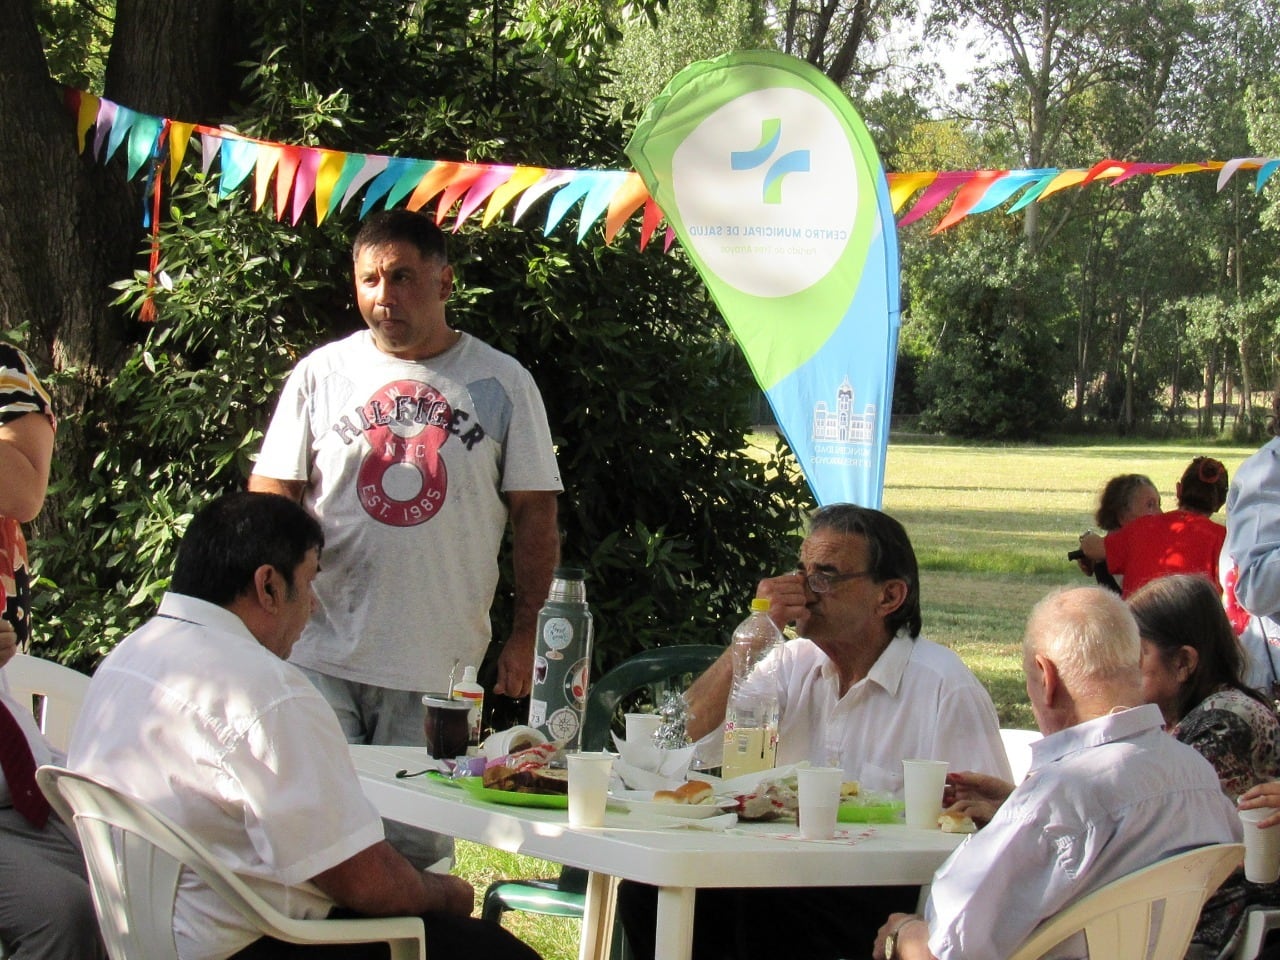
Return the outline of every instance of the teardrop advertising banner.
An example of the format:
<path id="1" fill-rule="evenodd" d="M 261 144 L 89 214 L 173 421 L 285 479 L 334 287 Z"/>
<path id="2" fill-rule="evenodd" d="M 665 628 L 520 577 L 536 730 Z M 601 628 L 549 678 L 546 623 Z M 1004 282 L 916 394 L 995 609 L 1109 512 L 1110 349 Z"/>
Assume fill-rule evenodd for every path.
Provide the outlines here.
<path id="1" fill-rule="evenodd" d="M 626 152 L 704 280 L 764 392 L 819 504 L 850 502 L 877 508 L 881 505 L 900 312 L 896 233 L 886 176 L 865 125 L 841 90 L 809 63 L 782 53 L 750 50 L 692 64 L 675 76 L 644 114 Z"/>

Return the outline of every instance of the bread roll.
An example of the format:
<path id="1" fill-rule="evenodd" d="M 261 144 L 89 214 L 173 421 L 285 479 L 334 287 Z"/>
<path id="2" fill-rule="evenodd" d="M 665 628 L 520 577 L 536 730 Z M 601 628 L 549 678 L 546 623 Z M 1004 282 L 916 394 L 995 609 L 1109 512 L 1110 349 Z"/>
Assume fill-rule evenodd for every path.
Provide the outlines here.
<path id="1" fill-rule="evenodd" d="M 976 832 L 977 827 L 974 821 L 966 814 L 951 812 L 943 812 L 938 819 L 939 824 L 943 833 L 967 834 Z"/>
<path id="2" fill-rule="evenodd" d="M 682 802 L 688 804 L 698 804 L 711 801 L 713 792 L 711 785 L 705 781 L 691 780 L 678 787 L 675 792 Z"/>
<path id="3" fill-rule="evenodd" d="M 659 790 L 654 792 L 653 801 L 659 803 L 698 804 L 709 801 L 712 796 L 712 789 L 710 783 L 695 780 L 686 782 L 673 790 Z"/>

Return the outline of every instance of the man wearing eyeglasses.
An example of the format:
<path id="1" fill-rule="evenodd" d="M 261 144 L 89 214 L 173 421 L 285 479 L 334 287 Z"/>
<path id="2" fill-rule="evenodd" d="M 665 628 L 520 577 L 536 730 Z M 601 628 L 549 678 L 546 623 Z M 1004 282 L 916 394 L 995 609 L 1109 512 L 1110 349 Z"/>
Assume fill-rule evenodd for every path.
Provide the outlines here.
<path id="1" fill-rule="evenodd" d="M 756 595 L 771 600 L 770 616 L 780 628 L 793 624 L 797 636 L 778 651 L 777 688 L 780 709 L 778 765 L 802 762 L 839 766 L 865 790 L 901 795 L 903 758 L 947 760 L 953 769 L 981 771 L 1011 780 L 994 707 L 985 689 L 954 652 L 922 637 L 918 565 L 905 528 L 886 513 L 846 503 L 823 507 L 813 515 L 797 571 L 761 581 Z M 885 903 L 902 903 L 908 912 L 919 894 L 915 887 L 700 890 L 695 915 L 694 955 L 701 959 L 800 956 L 816 960 L 870 953 Z M 689 735 L 698 739 L 723 725 L 733 674 L 732 653 L 728 651 L 688 689 Z M 624 883 L 618 902 L 637 960 L 652 956 L 651 888 Z M 786 916 L 786 923 L 761 924 L 760 916 Z"/>
<path id="2" fill-rule="evenodd" d="M 782 648 L 777 676 L 780 711 L 778 765 L 803 761 L 840 766 L 866 790 L 901 794 L 903 758 L 929 758 L 949 761 L 953 768 L 1008 773 L 996 712 L 987 692 L 954 652 L 922 638 L 918 564 L 904 527 L 882 511 L 837 503 L 814 513 L 796 572 L 761 581 L 756 595 L 771 600 L 770 616 L 780 628 L 793 624 L 797 637 Z M 732 679 L 732 656 L 727 652 L 688 691 L 691 736 L 703 736 L 722 724 Z"/>

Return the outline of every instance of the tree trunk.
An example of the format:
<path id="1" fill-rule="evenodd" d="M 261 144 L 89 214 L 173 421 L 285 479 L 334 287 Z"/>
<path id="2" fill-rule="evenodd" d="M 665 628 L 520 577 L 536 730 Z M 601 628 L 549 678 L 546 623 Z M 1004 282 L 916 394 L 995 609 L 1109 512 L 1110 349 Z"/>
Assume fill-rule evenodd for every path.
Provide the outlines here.
<path id="1" fill-rule="evenodd" d="M 138 334 L 135 322 L 109 305 L 113 296 L 109 286 L 138 266 L 143 237 L 140 187 L 126 183 L 121 159 L 105 166 L 77 152 L 75 117 L 65 108 L 62 90 L 49 76 L 31 0 L 0 0 L 0 144 L 0 323 L 7 329 L 30 323 L 29 350 L 40 370 L 71 373 L 56 385 L 55 402 L 62 419 L 54 471 L 73 480 L 84 476 L 102 439 L 94 435 L 91 412 L 103 388 L 121 364 L 127 344 Z M 217 0 L 192 6 L 173 0 L 118 0 L 105 92 L 109 98 L 143 112 L 203 121 L 220 117 L 234 87 L 233 64 L 240 58 L 234 45 L 233 0 Z M 50 500 L 40 524 L 58 524 L 58 504 Z"/>
<path id="2" fill-rule="evenodd" d="M 74 377 L 55 393 L 60 415 L 83 413 L 116 364 L 127 329 L 124 318 L 109 309 L 109 283 L 126 275 L 141 234 L 138 209 L 116 167 L 109 169 L 76 154 L 75 120 L 63 104 L 62 91 L 49 77 L 30 0 L 0 0 L 0 12 L 7 26 L 0 34 L 0 255 L 0 322 L 8 329 L 30 324 L 28 348 L 41 371 L 74 371 Z M 88 455 L 69 420 L 59 439 L 56 461 L 78 475 Z"/>
<path id="3" fill-rule="evenodd" d="M 1230 371 L 1224 369 L 1224 375 L 1222 379 L 1222 398 L 1219 415 L 1219 423 L 1218 430 L 1220 433 L 1225 430 L 1225 420 L 1231 396 L 1232 385 Z"/>
<path id="4" fill-rule="evenodd" d="M 1212 431 L 1213 421 L 1214 398 L 1216 387 L 1216 355 L 1211 349 L 1205 365 L 1204 382 L 1205 410 L 1203 418 L 1199 425 L 1199 431 L 1202 436 L 1207 435 Z"/>

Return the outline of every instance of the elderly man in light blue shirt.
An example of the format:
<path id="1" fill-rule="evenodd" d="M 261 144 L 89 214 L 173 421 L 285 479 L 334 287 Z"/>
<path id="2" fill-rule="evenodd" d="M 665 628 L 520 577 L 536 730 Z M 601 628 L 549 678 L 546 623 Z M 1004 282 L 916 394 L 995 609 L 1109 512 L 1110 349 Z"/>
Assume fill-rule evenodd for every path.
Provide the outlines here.
<path id="1" fill-rule="evenodd" d="M 1008 957 L 1043 920 L 1101 886 L 1176 853 L 1203 845 L 1240 840 L 1240 829 L 1233 805 L 1222 793 L 1215 770 L 1198 752 L 1164 733 L 1159 708 L 1142 704 L 1138 627 L 1123 602 L 1104 588 L 1088 587 L 1051 594 L 1033 609 L 1023 639 L 1028 696 L 1044 738 L 1034 744 L 1031 770 L 1021 786 L 1000 788 L 988 778 L 960 776 L 971 788 L 956 807 L 991 821 L 944 863 L 935 876 L 924 916 L 893 914 L 881 929 L 874 948 L 877 960 L 949 960 Z M 1089 954 L 1081 936 L 1060 944 L 1050 957 L 1084 957 Z M 991 804 L 1008 794 L 994 813 Z"/>

